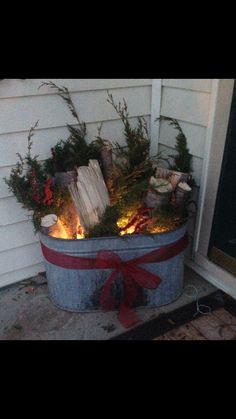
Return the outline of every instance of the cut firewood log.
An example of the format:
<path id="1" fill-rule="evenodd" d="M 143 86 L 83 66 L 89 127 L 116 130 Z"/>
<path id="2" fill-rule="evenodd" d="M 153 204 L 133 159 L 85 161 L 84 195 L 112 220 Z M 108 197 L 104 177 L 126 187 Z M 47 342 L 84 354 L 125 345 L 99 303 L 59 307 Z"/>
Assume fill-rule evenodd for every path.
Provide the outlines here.
<path id="1" fill-rule="evenodd" d="M 86 209 L 82 200 L 80 200 L 80 197 L 76 183 L 72 183 L 68 185 L 68 188 L 69 190 L 75 206 L 80 219 L 80 223 L 83 228 L 85 229 L 86 223 Z"/>
<path id="2" fill-rule="evenodd" d="M 104 212 L 107 206 L 110 205 L 110 200 L 108 191 L 101 171 L 99 164 L 97 160 L 89 160 L 89 168 L 91 171 L 91 179 L 94 183 L 93 184 L 94 190 L 97 196 L 97 200 L 99 216 L 103 215 Z"/>
<path id="3" fill-rule="evenodd" d="M 110 205 L 110 201 L 108 192 L 99 164 L 97 160 L 89 160 L 89 166 L 82 166 L 77 169 L 77 182 L 69 184 L 68 187 L 75 204 L 80 220 L 82 227 L 86 230 L 92 227 L 99 222 L 105 211 L 106 207 Z"/>
<path id="4" fill-rule="evenodd" d="M 104 178 L 106 184 L 108 188 L 112 185 L 113 165 L 112 145 L 111 143 L 107 141 L 105 145 L 100 149 L 100 153 L 102 166 L 102 171 Z"/>

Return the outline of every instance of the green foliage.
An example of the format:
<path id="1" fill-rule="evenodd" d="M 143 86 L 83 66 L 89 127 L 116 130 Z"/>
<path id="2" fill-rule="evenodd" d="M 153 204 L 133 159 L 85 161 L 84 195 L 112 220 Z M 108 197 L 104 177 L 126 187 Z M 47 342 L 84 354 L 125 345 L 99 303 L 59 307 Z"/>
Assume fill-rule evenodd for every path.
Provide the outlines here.
<path id="1" fill-rule="evenodd" d="M 155 171 L 153 163 L 157 161 L 160 157 L 160 153 L 156 156 L 150 157 L 149 153 L 150 149 L 150 140 L 145 119 L 140 117 L 138 120 L 137 126 L 131 127 L 127 104 L 123 98 L 123 104 L 120 103 L 116 104 L 112 95 L 109 92 L 107 101 L 111 104 L 123 122 L 126 144 L 123 148 L 118 142 L 114 142 L 114 153 L 117 159 L 114 163 L 115 170 L 115 174 L 112 185 L 110 189 L 110 194 L 112 206 L 107 208 L 99 224 L 95 225 L 87 234 L 87 237 L 95 237 L 116 236 L 120 233 L 116 222 L 125 215 L 129 209 L 135 205 L 142 204 L 146 193 L 148 189 L 150 176 L 154 175 Z M 101 126 L 96 140 L 103 141 L 101 137 Z"/>
<path id="2" fill-rule="evenodd" d="M 112 196 L 119 198 L 129 191 L 129 193 L 135 184 L 148 179 L 154 174 L 154 167 L 153 163 L 157 163 L 160 157 L 160 153 L 156 156 L 150 157 L 150 137 L 148 132 L 147 123 L 143 117 L 137 117 L 137 126 L 131 126 L 127 104 L 124 98 L 122 105 L 120 101 L 116 104 L 112 95 L 108 91 L 108 97 L 107 101 L 111 104 L 121 119 L 124 127 L 124 135 L 126 143 L 125 146 L 121 146 L 118 142 L 114 142 L 114 147 L 113 152 L 116 157 L 114 164 L 115 170 L 114 169 L 115 174 L 113 182 L 113 187 L 111 191 Z"/>
<path id="3" fill-rule="evenodd" d="M 71 171 L 78 166 L 88 165 L 90 159 L 95 159 L 99 160 L 100 158 L 99 150 L 101 145 L 101 140 L 96 140 L 87 145 L 86 139 L 87 131 L 85 122 L 81 122 L 67 87 L 60 87 L 51 81 L 42 83 L 41 87 L 45 85 L 52 89 L 56 89 L 58 94 L 66 103 L 73 116 L 77 121 L 77 127 L 67 123 L 67 125 L 70 135 L 66 140 L 60 140 L 51 150 L 52 156 L 45 161 L 45 170 L 52 176 L 54 176 L 56 172 L 62 172 Z"/>
<path id="4" fill-rule="evenodd" d="M 18 153 L 17 153 L 19 160 L 11 171 L 9 178 L 4 178 L 5 183 L 8 185 L 8 189 L 14 194 L 20 204 L 21 203 L 23 208 L 33 212 L 32 219 L 35 228 L 35 232 L 39 230 L 41 217 L 50 213 L 55 213 L 59 215 L 63 210 L 63 205 L 70 200 L 70 194 L 64 189 L 55 185 L 45 169 L 44 165 L 37 160 L 38 156 L 31 157 L 32 139 L 33 135 L 38 122 L 30 129 L 28 136 L 28 150 L 26 155 L 24 158 Z"/>
<path id="5" fill-rule="evenodd" d="M 53 185 L 52 188 L 53 196 L 53 200 L 50 206 L 39 206 L 35 209 L 34 210 L 32 217 L 32 221 L 34 226 L 35 232 L 35 233 L 40 230 L 41 218 L 48 214 L 55 214 L 59 217 L 63 214 L 66 208 L 72 201 L 70 194 L 67 188 L 57 185 Z"/>
<path id="6" fill-rule="evenodd" d="M 147 123 L 143 117 L 138 117 L 138 123 L 136 127 L 131 127 L 128 110 L 127 104 L 124 98 L 123 101 L 123 106 L 119 101 L 118 105 L 115 103 L 112 94 L 108 93 L 108 98 L 107 100 L 113 107 L 122 120 L 124 127 L 124 134 L 126 142 L 126 146 L 122 147 L 119 143 L 115 142 L 116 153 L 118 158 L 123 159 L 123 171 L 125 175 L 132 173 L 137 167 L 145 162 L 147 167 L 151 166 L 151 162 L 149 158 L 150 142 L 150 138 L 148 134 Z"/>
<path id="7" fill-rule="evenodd" d="M 178 220 L 181 216 L 181 219 L 186 217 L 186 213 L 181 210 L 181 212 L 178 207 L 176 207 L 173 205 L 165 205 L 163 206 L 152 210 L 151 215 L 152 218 L 156 218 L 157 216 L 158 221 L 158 225 L 165 225 L 165 223 L 171 220 Z"/>
<path id="8" fill-rule="evenodd" d="M 87 238 L 99 237 L 118 236 L 119 234 L 119 229 L 116 222 L 123 217 L 127 216 L 128 211 L 132 209 L 136 210 L 142 206 L 143 199 L 148 187 L 148 180 L 143 180 L 138 183 L 116 203 L 110 207 L 107 207 L 105 212 L 99 223 L 89 230 L 86 235 Z M 188 220 L 187 210 L 179 211 L 179 209 L 171 205 L 167 205 L 157 209 L 154 209 L 150 212 L 149 217 L 152 222 L 142 229 L 142 234 L 154 234 L 150 232 L 156 227 L 160 228 L 161 227 L 169 229 L 170 231 L 178 227 Z M 124 239 L 130 236 L 123 235 L 125 236 L 119 236 Z"/>
<path id="9" fill-rule="evenodd" d="M 127 210 L 136 204 L 141 204 L 148 187 L 148 179 L 144 179 L 134 185 L 130 190 L 123 195 L 121 199 L 117 201 L 113 206 L 107 207 L 105 212 L 102 217 L 99 223 L 89 230 L 86 237 L 95 237 L 118 236 L 119 234 L 119 229 L 117 225 L 117 221 L 123 216 L 127 213 Z"/>
<path id="10" fill-rule="evenodd" d="M 176 137 L 176 143 L 175 148 L 178 154 L 175 156 L 173 156 L 174 160 L 174 165 L 172 165 L 171 169 L 186 173 L 191 173 L 192 170 L 191 165 L 192 156 L 189 152 L 189 150 L 187 146 L 187 139 L 179 123 L 176 119 L 166 117 L 163 119 L 170 120 L 170 125 L 172 125 L 178 131 L 178 135 Z"/>
<path id="11" fill-rule="evenodd" d="M 56 172 L 64 172 L 73 170 L 77 166 L 87 166 L 91 158 L 100 161 L 100 149 L 108 142 L 101 137 L 102 124 L 98 130 L 98 134 L 95 140 L 87 144 L 86 137 L 87 132 L 85 123 L 81 122 L 68 90 L 66 87 L 59 87 L 53 82 L 46 82 L 41 85 L 45 85 L 52 89 L 56 89 L 58 94 L 66 103 L 73 116 L 77 121 L 76 125 L 67 124 L 70 136 L 65 140 L 60 140 L 51 150 L 52 155 L 43 164 L 38 160 L 38 156 L 31 157 L 32 139 L 37 123 L 30 129 L 28 137 L 28 151 L 24 158 L 18 153 L 19 160 L 16 165 L 11 171 L 9 178 L 5 180 L 10 190 L 25 209 L 32 211 L 32 219 L 36 232 L 40 229 L 41 218 L 50 213 L 55 213 L 58 217 L 63 213 L 65 208 L 71 201 L 71 197 L 67 188 L 56 185 L 53 178 Z M 160 153 L 156 156 L 150 158 L 150 138 L 148 133 L 147 124 L 143 117 L 138 117 L 136 126 L 131 126 L 127 104 L 125 100 L 117 105 L 114 101 L 112 94 L 108 93 L 108 101 L 113 107 L 121 119 L 124 126 L 125 145 L 123 148 L 118 142 L 114 142 L 114 153 L 116 157 L 114 164 L 114 178 L 109 190 L 112 204 L 105 212 L 99 223 L 87 232 L 86 237 L 97 237 L 118 236 L 120 232 L 116 222 L 125 215 L 129 209 L 138 208 L 142 203 L 148 189 L 150 176 L 155 175 L 154 163 L 162 159 Z M 175 158 L 175 165 L 171 168 L 189 173 L 191 169 L 191 156 L 187 147 L 187 140 L 180 126 L 176 120 L 168 118 L 172 124 L 179 132 L 176 138 L 176 150 L 178 154 Z M 160 225 L 170 222 L 179 223 L 179 215 L 175 213 L 175 209 L 169 207 L 153 212 L 152 217 L 157 219 Z"/>
<path id="12" fill-rule="evenodd" d="M 142 202 L 148 189 L 149 185 L 149 178 L 144 178 L 135 183 L 128 191 L 124 194 L 120 203 L 120 207 L 123 209 L 132 205 L 137 202 Z"/>
<path id="13" fill-rule="evenodd" d="M 99 223 L 97 224 L 88 231 L 86 235 L 87 238 L 96 237 L 118 236 L 119 232 L 119 229 L 116 223 L 120 215 L 120 209 L 119 204 L 115 204 L 117 205 L 107 207 Z"/>
<path id="14" fill-rule="evenodd" d="M 82 131 L 78 128 L 76 128 L 70 125 L 67 125 L 70 133 L 70 137 L 66 140 L 62 140 L 55 145 L 51 150 L 52 156 L 45 161 L 45 169 L 50 175 L 54 176 L 56 172 L 64 172 L 73 170 L 77 166 L 81 166 L 88 165 L 90 159 L 95 159 L 99 160 L 100 157 L 99 152 L 99 147 L 96 147 L 95 141 L 89 144 L 88 145 L 85 139 L 86 131 Z"/>
<path id="15" fill-rule="evenodd" d="M 98 137 L 88 145 L 86 141 L 86 124 L 80 120 L 68 90 L 66 87 L 58 87 L 54 82 L 44 82 L 40 87 L 44 85 L 57 90 L 58 94 L 66 103 L 70 111 L 77 121 L 77 127 L 67 124 L 68 129 L 70 134 L 67 140 L 60 140 L 51 150 L 52 156 L 43 163 L 38 161 L 38 156 L 31 157 L 32 138 L 39 121 L 30 129 L 28 137 L 28 151 L 24 158 L 18 153 L 19 160 L 16 165 L 12 170 L 8 179 L 4 179 L 9 189 L 16 197 L 18 202 L 22 204 L 22 207 L 32 212 L 32 219 L 36 232 L 40 229 L 41 218 L 45 215 L 50 213 L 54 213 L 59 216 L 63 213 L 65 206 L 71 202 L 71 197 L 67 188 L 55 184 L 53 178 L 56 172 L 72 171 L 76 166 L 88 165 L 90 159 L 100 159 L 100 155 L 99 150 L 104 143 L 102 139 Z M 47 200 L 47 193 L 51 194 L 51 199 Z M 47 183 L 51 179 L 49 188 Z M 47 188 L 50 191 L 46 192 Z"/>

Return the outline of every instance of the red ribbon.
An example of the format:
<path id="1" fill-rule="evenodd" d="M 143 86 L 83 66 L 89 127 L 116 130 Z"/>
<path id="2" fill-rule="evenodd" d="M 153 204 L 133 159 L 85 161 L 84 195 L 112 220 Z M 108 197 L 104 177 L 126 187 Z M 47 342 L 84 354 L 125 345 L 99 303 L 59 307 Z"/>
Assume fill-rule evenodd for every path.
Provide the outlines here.
<path id="1" fill-rule="evenodd" d="M 66 255 L 48 248 L 41 242 L 42 251 L 45 258 L 48 262 L 66 269 L 115 269 L 106 281 L 101 292 L 100 302 L 103 309 L 108 310 L 114 309 L 117 304 L 111 294 L 111 285 L 121 271 L 123 275 L 123 285 L 124 295 L 123 300 L 119 308 L 119 320 L 124 327 L 128 328 L 136 324 L 139 320 L 132 307 L 137 297 L 139 287 L 149 289 L 153 289 L 157 288 L 161 281 L 160 277 L 138 266 L 141 264 L 163 262 L 177 255 L 187 247 L 188 243 L 187 232 L 183 237 L 176 242 L 156 250 L 150 252 L 144 255 L 125 262 L 115 253 L 111 251 L 102 250 L 97 253 L 96 259 L 85 258 L 74 256 Z"/>
<path id="2" fill-rule="evenodd" d="M 53 179 L 51 178 L 49 178 L 44 186 L 44 189 L 45 197 L 43 201 L 43 204 L 48 205 L 52 205 L 50 204 L 54 201 L 53 200 L 52 198 L 53 194 L 51 190 L 51 188 L 53 181 Z"/>

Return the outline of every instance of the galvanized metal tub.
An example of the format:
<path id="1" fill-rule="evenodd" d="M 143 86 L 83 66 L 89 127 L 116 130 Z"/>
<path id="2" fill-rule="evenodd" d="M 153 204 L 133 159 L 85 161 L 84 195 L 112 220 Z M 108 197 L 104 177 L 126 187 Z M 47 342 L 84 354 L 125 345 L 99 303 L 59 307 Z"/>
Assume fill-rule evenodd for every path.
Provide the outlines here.
<path id="1" fill-rule="evenodd" d="M 53 303 L 60 308 L 68 311 L 77 312 L 100 310 L 100 295 L 105 282 L 112 272 L 112 269 L 68 269 L 60 267 L 50 263 L 44 258 L 47 279 L 48 283 L 49 295 Z M 67 255 L 91 258 L 95 259 L 99 250 L 111 250 L 120 256 L 123 261 L 127 261 L 168 245 L 176 242 L 186 234 L 187 225 L 185 224 L 178 229 L 167 233 L 154 234 L 150 236 L 144 235 L 133 235 L 122 237 L 113 237 L 97 238 L 77 240 L 69 240 L 54 238 L 41 233 L 39 234 L 41 242 L 48 248 Z M 139 266 L 152 273 L 160 276 L 162 280 L 158 288 L 150 290 L 142 288 L 139 296 L 134 304 L 134 307 L 158 307 L 173 302 L 181 295 L 183 288 L 184 258 L 184 251 L 181 251 L 178 255 L 160 263 L 146 263 Z M 119 275 L 113 287 L 113 293 L 118 301 L 122 299 L 122 275 Z"/>

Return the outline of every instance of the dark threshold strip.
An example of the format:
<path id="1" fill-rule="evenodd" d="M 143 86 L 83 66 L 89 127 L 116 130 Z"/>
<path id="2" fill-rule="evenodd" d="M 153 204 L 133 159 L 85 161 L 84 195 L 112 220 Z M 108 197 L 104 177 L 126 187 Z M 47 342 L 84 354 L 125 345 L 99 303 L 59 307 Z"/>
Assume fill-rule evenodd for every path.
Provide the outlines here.
<path id="1" fill-rule="evenodd" d="M 196 312 L 196 301 L 195 301 L 168 313 L 163 313 L 156 318 L 146 322 L 143 324 L 138 326 L 131 330 L 111 338 L 110 340 L 152 340 L 168 332 L 169 331 L 179 327 L 201 316 L 200 312 L 193 317 Z M 218 289 L 217 291 L 205 297 L 199 298 L 199 305 L 202 304 L 209 306 L 212 311 L 223 307 L 232 314 L 236 316 L 236 301 Z"/>

